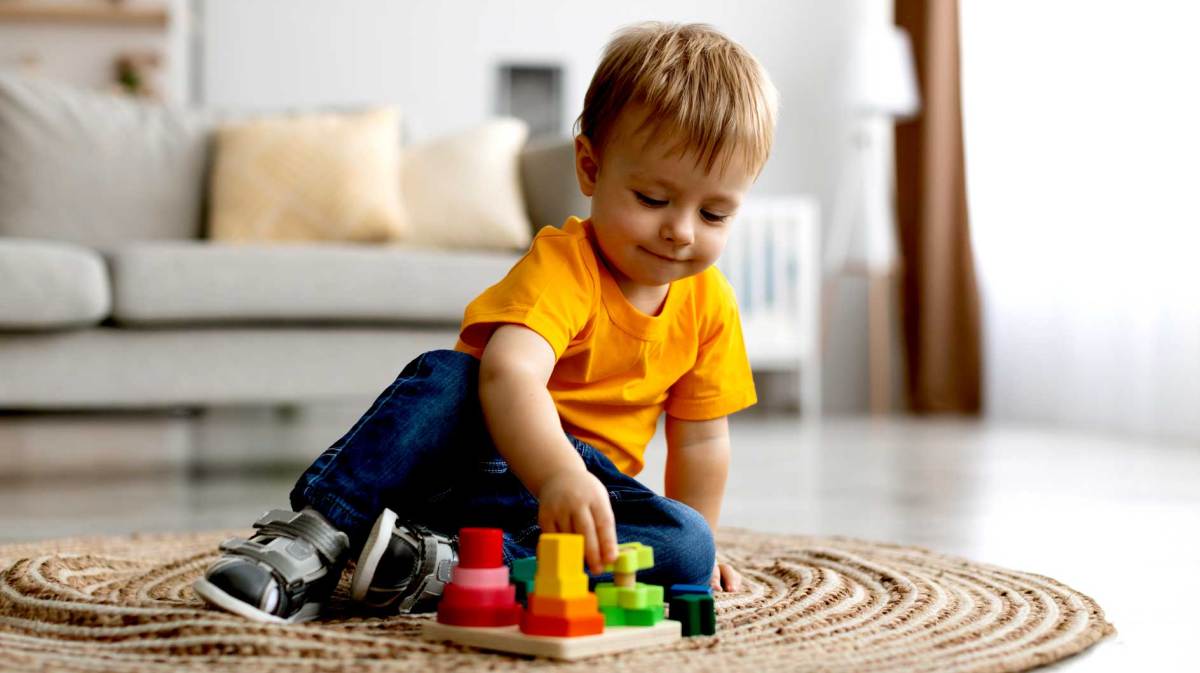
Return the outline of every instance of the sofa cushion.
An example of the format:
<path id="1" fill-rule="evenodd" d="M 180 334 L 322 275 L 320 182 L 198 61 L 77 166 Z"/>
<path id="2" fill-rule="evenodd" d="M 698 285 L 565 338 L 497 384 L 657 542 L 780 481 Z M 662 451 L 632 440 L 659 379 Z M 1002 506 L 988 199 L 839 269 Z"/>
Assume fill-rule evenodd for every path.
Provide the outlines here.
<path id="1" fill-rule="evenodd" d="M 590 199 L 581 193 L 574 165 L 575 161 L 574 141 L 555 137 L 546 137 L 529 141 L 523 149 L 520 158 L 521 184 L 534 236 L 544 226 L 561 227 L 570 215 L 585 218 L 590 215 Z"/>
<path id="2" fill-rule="evenodd" d="M 286 323 L 329 323 L 333 322 L 459 324 L 466 305 L 479 293 L 502 278 L 518 259 L 517 253 L 485 252 L 455 252 L 395 246 L 366 246 L 333 243 L 285 245 L 229 245 L 195 241 L 131 243 L 108 251 L 113 275 L 114 318 L 119 324 Z"/>
<path id="3" fill-rule="evenodd" d="M 192 238 L 200 233 L 210 125 L 205 115 L 170 106 L 141 102 L 115 95 L 90 92 L 36 78 L 0 74 L 0 235 L 97 243 L 137 239 Z"/>
<path id="4" fill-rule="evenodd" d="M 401 191 L 404 207 L 410 219 L 410 230 L 404 240 L 417 245 L 453 248 L 500 249 L 513 250 L 527 248 L 532 237 L 521 186 L 519 156 L 528 135 L 528 124 L 515 118 L 494 119 L 465 131 L 405 147 L 403 151 Z"/>
<path id="5" fill-rule="evenodd" d="M 111 290 L 103 259 L 94 251 L 68 243 L 8 238 L 0 238 L 0 330 L 28 330 L 57 329 L 98 324 L 108 315 L 111 304 Z"/>
<path id="6" fill-rule="evenodd" d="M 214 240 L 230 242 L 309 241 L 381 241 L 401 239 L 406 230 L 399 192 L 400 169 L 399 112 L 392 106 L 356 113 L 325 113 L 271 117 L 229 124 L 219 129 L 212 178 L 209 235 Z"/>

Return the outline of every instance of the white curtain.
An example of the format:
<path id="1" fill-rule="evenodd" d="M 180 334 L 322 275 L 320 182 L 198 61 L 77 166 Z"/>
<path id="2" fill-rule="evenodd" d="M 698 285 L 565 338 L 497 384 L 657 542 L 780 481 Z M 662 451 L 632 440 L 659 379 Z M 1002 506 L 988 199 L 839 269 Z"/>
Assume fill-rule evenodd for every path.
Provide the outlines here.
<path id="1" fill-rule="evenodd" d="M 1082 0 L 961 0 L 961 56 L 967 192 L 984 312 L 985 403 L 988 416 L 1006 420 L 1048 422 L 1200 442 L 1200 3 L 1165 0 L 1106 2 Z"/>

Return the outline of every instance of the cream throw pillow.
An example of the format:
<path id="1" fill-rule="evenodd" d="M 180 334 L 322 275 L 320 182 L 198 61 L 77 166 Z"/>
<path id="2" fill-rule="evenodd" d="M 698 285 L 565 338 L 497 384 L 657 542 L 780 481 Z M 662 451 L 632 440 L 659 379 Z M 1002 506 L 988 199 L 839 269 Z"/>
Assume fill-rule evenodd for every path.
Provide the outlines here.
<path id="1" fill-rule="evenodd" d="M 218 130 L 211 193 L 210 238 L 226 242 L 341 240 L 346 241 L 380 241 L 403 237 L 406 227 L 397 184 L 400 174 L 399 112 L 394 107 L 353 114 L 321 114 L 258 120 L 225 126 Z"/>
<path id="2" fill-rule="evenodd" d="M 526 212 L 519 174 L 519 154 L 528 136 L 528 126 L 519 119 L 504 118 L 490 121 L 478 127 L 453 135 L 406 147 L 403 152 L 401 194 L 410 225 L 405 241 L 420 245 L 441 247 L 514 249 L 527 247 L 531 240 L 531 226 Z"/>

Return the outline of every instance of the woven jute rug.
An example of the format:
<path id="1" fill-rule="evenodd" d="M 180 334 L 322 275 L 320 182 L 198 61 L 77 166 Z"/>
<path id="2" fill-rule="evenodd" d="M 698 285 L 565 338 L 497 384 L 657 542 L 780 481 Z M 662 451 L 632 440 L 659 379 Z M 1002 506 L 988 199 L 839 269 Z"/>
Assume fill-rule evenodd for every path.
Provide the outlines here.
<path id="1" fill-rule="evenodd" d="M 189 585 L 215 557 L 220 539 L 248 532 L 73 539 L 0 548 L 0 670 L 177 672 L 181 671 L 473 671 L 557 667 L 565 670 L 686 671 L 1021 671 L 1078 653 L 1115 632 L 1094 600 L 1052 579 L 942 555 L 923 549 L 836 538 L 770 535 L 723 529 L 717 540 L 723 556 L 741 571 L 748 587 L 738 594 L 717 594 L 718 635 L 685 639 L 672 646 L 608 656 L 568 664 L 489 653 L 418 639 L 422 617 L 366 618 L 345 600 L 346 578 L 323 621 L 294 626 L 267 626 L 203 607 Z"/>

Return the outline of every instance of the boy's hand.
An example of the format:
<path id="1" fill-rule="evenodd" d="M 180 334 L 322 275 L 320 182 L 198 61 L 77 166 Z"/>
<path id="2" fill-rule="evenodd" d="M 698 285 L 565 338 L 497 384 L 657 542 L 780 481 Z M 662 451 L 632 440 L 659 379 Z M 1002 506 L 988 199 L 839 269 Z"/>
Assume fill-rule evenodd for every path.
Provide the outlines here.
<path id="1" fill-rule="evenodd" d="M 558 472 L 544 482 L 536 495 L 539 502 L 538 521 L 543 533 L 576 533 L 584 536 L 585 559 L 592 573 L 599 574 L 603 572 L 603 565 L 616 561 L 617 547 L 614 518 L 606 487 L 596 478 L 584 469 Z"/>
<path id="2" fill-rule="evenodd" d="M 729 564 L 717 562 L 714 566 L 713 572 L 710 584 L 714 592 L 722 590 L 732 592 L 740 591 L 742 579 L 740 574 Z"/>

